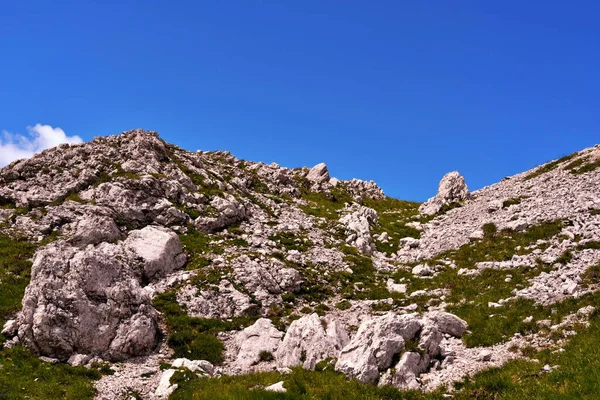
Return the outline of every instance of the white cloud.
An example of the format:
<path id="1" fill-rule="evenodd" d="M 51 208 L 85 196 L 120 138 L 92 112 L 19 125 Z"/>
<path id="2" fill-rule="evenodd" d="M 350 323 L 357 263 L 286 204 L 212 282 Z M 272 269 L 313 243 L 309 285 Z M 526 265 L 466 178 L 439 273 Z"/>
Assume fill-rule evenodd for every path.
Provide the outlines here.
<path id="1" fill-rule="evenodd" d="M 39 152 L 63 143 L 75 144 L 76 143 L 82 143 L 82 139 L 78 136 L 68 136 L 60 127 L 54 128 L 48 125 L 42 125 L 38 123 L 34 127 L 27 126 L 28 135 L 14 134 L 4 131 L 0 137 L 0 167 L 4 166 L 17 159 L 28 158 Z"/>

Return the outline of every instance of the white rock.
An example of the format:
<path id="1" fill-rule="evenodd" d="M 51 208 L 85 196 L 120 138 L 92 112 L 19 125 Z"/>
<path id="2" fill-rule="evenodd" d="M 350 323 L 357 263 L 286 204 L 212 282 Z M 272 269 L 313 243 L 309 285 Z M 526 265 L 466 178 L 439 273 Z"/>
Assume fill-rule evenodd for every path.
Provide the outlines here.
<path id="1" fill-rule="evenodd" d="M 311 168 L 309 172 L 306 177 L 310 181 L 316 184 L 320 184 L 330 181 L 330 176 L 327 167 L 325 163 L 320 163 Z"/>
<path id="2" fill-rule="evenodd" d="M 264 390 L 267 391 L 279 393 L 286 393 L 287 391 L 287 389 L 283 387 L 284 382 L 283 381 L 279 381 L 281 382 L 278 382 L 265 388 Z"/>
<path id="3" fill-rule="evenodd" d="M 262 318 L 257 320 L 254 324 L 246 328 L 235 336 L 235 340 L 236 348 L 239 348 L 236 360 L 236 366 L 243 368 L 248 368 L 260 361 L 260 353 L 267 352 L 275 355 L 283 336 L 283 332 L 277 330 L 269 319 Z"/>
<path id="4" fill-rule="evenodd" d="M 441 311 L 436 311 L 427 315 L 428 318 L 435 322 L 438 328 L 442 333 L 446 333 L 456 337 L 462 337 L 468 326 L 467 322 L 453 314 Z"/>
<path id="5" fill-rule="evenodd" d="M 421 322 L 412 315 L 406 315 L 398 316 L 392 313 L 387 314 L 363 322 L 352 339 L 342 351 L 335 366 L 336 370 L 365 383 L 373 383 L 377 380 L 379 373 L 390 366 L 394 356 L 404 349 L 405 341 L 413 339 L 422 326 Z"/>
<path id="6" fill-rule="evenodd" d="M 317 314 L 313 313 L 292 322 L 286 332 L 283 340 L 279 346 L 276 355 L 277 362 L 279 367 L 291 367 L 301 365 L 306 369 L 314 369 L 316 364 L 320 361 L 330 357 L 336 357 L 349 340 L 346 332 L 340 323 L 335 319 L 331 317 L 327 317 L 321 320 Z"/>
<path id="7" fill-rule="evenodd" d="M 159 384 L 154 393 L 154 395 L 160 399 L 166 399 L 178 388 L 178 384 L 171 385 L 170 380 L 176 371 L 176 370 L 172 369 L 168 369 L 163 371 Z"/>
<path id="8" fill-rule="evenodd" d="M 420 264 L 414 267 L 413 266 L 412 273 L 413 275 L 422 276 L 429 276 L 433 274 L 433 270 L 428 265 L 424 264 Z"/>
<path id="9" fill-rule="evenodd" d="M 483 350 L 479 353 L 478 360 L 481 361 L 486 362 L 491 360 L 492 359 L 492 355 L 493 353 L 489 350 Z"/>
<path id="10" fill-rule="evenodd" d="M 18 326 L 16 322 L 16 320 L 12 319 L 7 321 L 6 321 L 1 332 L 4 335 L 10 337 L 14 336 L 17 332 Z"/>
<path id="11" fill-rule="evenodd" d="M 176 368 L 186 368 L 192 372 L 201 371 L 206 374 L 211 375 L 214 373 L 214 368 L 213 364 L 205 360 L 191 360 L 184 358 L 179 358 L 173 361 L 172 366 Z"/>
<path id="12" fill-rule="evenodd" d="M 424 215 L 433 215 L 441 211 L 445 205 L 447 205 L 463 201 L 469 198 L 470 194 L 464 179 L 458 172 L 454 171 L 445 175 L 440 182 L 437 195 L 421 205 L 419 208 L 419 212 Z"/>
<path id="13" fill-rule="evenodd" d="M 391 278 L 387 280 L 386 285 L 387 288 L 389 292 L 394 293 L 403 293 L 403 294 L 407 292 L 407 285 L 405 284 L 396 284 L 392 278 Z"/>

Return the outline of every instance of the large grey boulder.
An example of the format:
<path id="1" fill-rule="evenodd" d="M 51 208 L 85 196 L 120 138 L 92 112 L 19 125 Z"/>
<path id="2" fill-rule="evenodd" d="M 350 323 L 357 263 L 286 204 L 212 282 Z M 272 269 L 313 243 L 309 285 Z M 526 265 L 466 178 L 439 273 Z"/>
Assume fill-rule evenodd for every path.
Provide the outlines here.
<path id="1" fill-rule="evenodd" d="M 422 322 L 412 315 L 399 316 L 392 313 L 387 314 L 363 322 L 350 342 L 343 349 L 335 366 L 336 370 L 365 383 L 375 383 L 379 377 L 379 373 L 390 367 L 394 356 L 404 349 L 406 341 L 413 339 L 422 327 Z"/>
<path id="2" fill-rule="evenodd" d="M 119 239 L 121 235 L 121 233 L 113 218 L 107 216 L 95 215 L 88 215 L 76 221 L 75 228 L 75 233 L 69 240 L 69 242 L 76 246 L 84 246 L 90 244 L 98 244 L 102 242 L 113 242 Z"/>
<path id="3" fill-rule="evenodd" d="M 306 177 L 310 181 L 315 184 L 319 185 L 330 181 L 330 177 L 327 167 L 325 163 L 320 163 L 311 168 Z"/>
<path id="4" fill-rule="evenodd" d="M 241 368 L 246 369 L 260 361 L 260 355 L 264 352 L 272 354 L 274 356 L 283 336 L 283 332 L 277 330 L 269 319 L 263 318 L 257 320 L 254 324 L 246 328 L 235 336 L 235 344 L 238 351 L 236 361 L 236 366 Z"/>
<path id="5" fill-rule="evenodd" d="M 315 312 L 292 322 L 286 333 L 284 338 L 277 351 L 276 359 L 280 367 L 291 367 L 300 365 L 306 369 L 314 369 L 316 364 L 320 361 L 330 357 L 337 357 L 341 350 L 348 343 L 348 335 L 339 322 L 332 317 L 321 319 Z"/>
<path id="6" fill-rule="evenodd" d="M 456 316 L 456 315 L 441 311 L 437 311 L 427 315 L 427 317 L 433 321 L 437 326 L 442 333 L 446 333 L 456 337 L 462 337 L 468 326 L 467 322 Z"/>
<path id="7" fill-rule="evenodd" d="M 456 170 L 445 175 L 440 182 L 438 192 L 435 197 L 431 198 L 420 206 L 419 211 L 422 215 L 433 215 L 439 212 L 447 205 L 461 202 L 468 199 L 470 195 L 469 190 L 465 182 L 464 177 L 460 175 Z"/>
<path id="8" fill-rule="evenodd" d="M 148 226 L 140 230 L 131 231 L 123 244 L 125 248 L 134 254 L 137 259 L 142 261 L 143 271 L 144 276 L 151 279 L 156 275 L 163 276 L 183 266 L 186 260 L 179 238 L 174 232 L 166 228 L 157 226 Z"/>
<path id="9" fill-rule="evenodd" d="M 263 306 L 269 307 L 275 300 L 274 295 L 279 295 L 286 292 L 294 292 L 300 289 L 302 278 L 300 272 L 296 269 L 287 267 L 280 261 L 273 259 L 262 261 L 253 260 L 244 254 L 231 262 L 238 282 L 251 292 L 259 301 L 263 302 Z"/>
<path id="10" fill-rule="evenodd" d="M 183 265 L 185 257 L 176 235 L 150 227 L 138 231 L 131 231 L 129 239 L 115 244 L 107 243 L 78 248 L 64 241 L 58 241 L 39 249 L 34 258 L 31 281 L 26 290 L 22 310 L 17 316 L 18 336 L 20 341 L 41 355 L 66 360 L 73 354 L 89 354 L 111 360 L 120 360 L 149 353 L 156 347 L 159 337 L 157 312 L 152 306 L 150 295 L 142 286 L 157 276 L 161 276 Z"/>
<path id="11" fill-rule="evenodd" d="M 238 222 L 245 220 L 248 216 L 248 212 L 245 206 L 239 202 L 236 198 L 231 195 L 226 195 L 223 197 L 215 196 L 211 201 L 210 205 L 215 209 L 218 215 L 214 217 L 199 217 L 194 223 L 197 229 L 202 232 L 210 233 L 218 231 Z"/>
<path id="12" fill-rule="evenodd" d="M 370 227 L 378 222 L 378 217 L 377 212 L 373 209 L 358 205 L 352 205 L 349 209 L 347 214 L 340 218 L 339 222 L 345 227 L 348 235 L 347 242 L 355 246 L 362 254 L 371 254 L 375 248 L 370 231 Z"/>

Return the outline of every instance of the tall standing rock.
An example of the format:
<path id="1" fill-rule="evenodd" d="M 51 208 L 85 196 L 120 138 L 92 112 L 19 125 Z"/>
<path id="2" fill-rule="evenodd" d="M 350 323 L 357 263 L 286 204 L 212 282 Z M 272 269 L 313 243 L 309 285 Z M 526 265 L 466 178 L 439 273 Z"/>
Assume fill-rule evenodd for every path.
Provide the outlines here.
<path id="1" fill-rule="evenodd" d="M 306 177 L 310 181 L 315 184 L 319 185 L 330 181 L 330 177 L 326 163 L 321 163 L 311 168 Z"/>
<path id="2" fill-rule="evenodd" d="M 470 193 L 463 176 L 456 171 L 445 174 L 440 182 L 437 195 L 431 198 L 426 202 L 420 206 L 419 211 L 422 215 L 434 215 L 441 211 L 445 206 L 461 202 L 468 199 L 470 195 Z"/>

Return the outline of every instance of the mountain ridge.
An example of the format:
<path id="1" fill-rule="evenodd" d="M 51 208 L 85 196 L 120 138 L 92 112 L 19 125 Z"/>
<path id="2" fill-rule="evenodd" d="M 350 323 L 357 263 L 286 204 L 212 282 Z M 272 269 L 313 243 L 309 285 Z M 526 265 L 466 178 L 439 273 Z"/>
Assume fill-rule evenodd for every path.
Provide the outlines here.
<path id="1" fill-rule="evenodd" d="M 0 268 L 0 282 L 10 294 L 11 305 L 0 309 L 6 348 L 25 346 L 38 355 L 75 365 L 111 365 L 119 374 L 105 375 L 95 383 L 98 399 L 120 398 L 130 392 L 145 398 L 162 398 L 195 389 L 198 377 L 279 373 L 282 381 L 297 365 L 309 370 L 335 370 L 364 383 L 441 395 L 469 375 L 527 357 L 527 349 L 561 348 L 571 335 L 551 337 L 550 332 L 590 323 L 598 288 L 594 267 L 600 262 L 600 198 L 595 195 L 599 183 L 600 147 L 588 148 L 470 193 L 458 172 L 443 177 L 437 195 L 423 204 L 388 198 L 374 182 L 332 179 L 325 164 L 294 169 L 237 159 L 228 152 L 189 152 L 161 140 L 156 132 L 135 130 L 77 145 L 62 145 L 0 168 L 0 231 L 9 243 L 22 235 L 34 253 L 30 277 L 25 264 L 18 274 Z M 557 313 L 548 313 L 547 306 L 557 307 Z M 161 372 L 160 363 L 172 366 Z M 362 391 L 380 390 L 368 385 Z"/>

